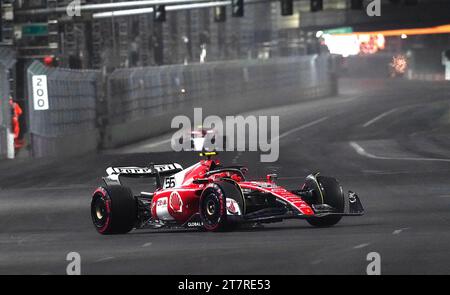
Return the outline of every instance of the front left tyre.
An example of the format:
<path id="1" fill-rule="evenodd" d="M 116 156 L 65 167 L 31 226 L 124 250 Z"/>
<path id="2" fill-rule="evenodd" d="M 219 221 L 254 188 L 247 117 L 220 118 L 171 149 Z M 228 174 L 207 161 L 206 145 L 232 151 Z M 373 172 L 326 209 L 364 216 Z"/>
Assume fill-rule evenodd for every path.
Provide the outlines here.
<path id="1" fill-rule="evenodd" d="M 227 204 L 226 202 L 227 198 L 235 200 L 240 208 L 240 211 L 243 212 L 243 199 L 241 191 L 234 183 L 226 181 L 219 181 L 206 188 L 203 192 L 200 198 L 199 211 L 202 223 L 205 230 L 214 232 L 221 231 L 229 231 L 235 229 L 238 225 L 238 223 L 230 219 L 227 213 Z"/>
<path id="2" fill-rule="evenodd" d="M 130 188 L 122 186 L 109 186 L 107 187 L 100 187 L 94 192 L 91 203 L 91 215 L 93 223 L 97 231 L 101 234 L 123 234 L 127 233 L 133 229 L 137 222 L 137 201 Z"/>
<path id="3" fill-rule="evenodd" d="M 345 201 L 342 187 L 339 183 L 335 178 L 322 176 L 318 176 L 316 177 L 309 177 L 306 182 L 305 187 L 308 189 L 313 189 L 315 197 L 313 204 L 318 204 L 320 205 L 324 204 L 328 205 L 332 207 L 334 213 L 343 213 L 345 206 Z M 311 225 L 317 227 L 329 227 L 337 224 L 341 220 L 342 216 L 338 215 L 329 215 L 322 217 L 316 217 L 306 220 Z"/>

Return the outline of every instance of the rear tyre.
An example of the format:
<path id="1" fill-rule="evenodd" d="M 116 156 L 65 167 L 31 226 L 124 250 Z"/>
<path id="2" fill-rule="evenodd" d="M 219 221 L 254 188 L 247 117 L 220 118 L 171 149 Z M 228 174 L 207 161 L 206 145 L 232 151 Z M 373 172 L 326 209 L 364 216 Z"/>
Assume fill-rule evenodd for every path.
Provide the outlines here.
<path id="1" fill-rule="evenodd" d="M 200 198 L 199 211 L 202 223 L 205 230 L 214 232 L 221 231 L 229 231 L 235 229 L 238 225 L 238 223 L 228 218 L 226 200 L 227 198 L 236 200 L 240 209 L 241 214 L 243 211 L 243 197 L 241 202 L 240 200 L 242 196 L 240 189 L 232 183 L 224 181 L 212 184 L 212 185 L 204 190 Z"/>
<path id="2" fill-rule="evenodd" d="M 317 184 L 312 181 L 307 181 L 306 185 L 311 189 L 314 189 L 315 193 L 315 204 L 325 204 L 329 205 L 335 209 L 334 212 L 337 213 L 343 213 L 345 208 L 345 201 L 343 192 L 342 188 L 338 182 L 335 178 L 322 176 L 317 176 Z M 331 216 L 318 217 L 309 219 L 306 221 L 313 226 L 318 227 L 328 227 L 332 226 L 336 224 L 341 220 L 342 216 L 329 215 Z"/>
<path id="3" fill-rule="evenodd" d="M 91 215 L 93 223 L 97 231 L 101 234 L 125 234 L 132 230 L 137 221 L 137 202 L 132 193 L 131 188 L 120 186 L 109 186 L 105 188 L 102 187 L 97 189 L 94 193 L 91 204 Z"/>

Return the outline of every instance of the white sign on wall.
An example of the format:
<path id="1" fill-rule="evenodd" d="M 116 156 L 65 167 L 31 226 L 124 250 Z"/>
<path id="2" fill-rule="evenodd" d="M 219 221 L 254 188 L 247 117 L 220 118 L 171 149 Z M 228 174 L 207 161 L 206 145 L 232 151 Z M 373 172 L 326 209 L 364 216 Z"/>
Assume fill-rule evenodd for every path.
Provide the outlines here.
<path id="1" fill-rule="evenodd" d="M 48 110 L 49 108 L 48 92 L 47 81 L 47 76 L 45 75 L 34 75 L 32 78 L 33 92 L 34 110 Z"/>

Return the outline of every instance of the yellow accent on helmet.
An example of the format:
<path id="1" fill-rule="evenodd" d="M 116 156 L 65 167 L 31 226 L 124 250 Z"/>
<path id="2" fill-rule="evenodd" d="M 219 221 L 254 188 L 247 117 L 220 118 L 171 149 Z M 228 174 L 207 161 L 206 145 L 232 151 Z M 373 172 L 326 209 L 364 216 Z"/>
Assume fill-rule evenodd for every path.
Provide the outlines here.
<path id="1" fill-rule="evenodd" d="M 209 157 L 218 155 L 218 153 L 216 152 L 201 152 L 200 155 L 202 157 Z"/>

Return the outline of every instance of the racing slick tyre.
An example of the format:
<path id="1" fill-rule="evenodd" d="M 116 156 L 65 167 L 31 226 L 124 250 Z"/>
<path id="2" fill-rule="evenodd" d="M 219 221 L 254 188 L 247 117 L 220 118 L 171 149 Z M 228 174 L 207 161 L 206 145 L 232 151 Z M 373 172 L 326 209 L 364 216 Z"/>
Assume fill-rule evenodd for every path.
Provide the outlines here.
<path id="1" fill-rule="evenodd" d="M 238 205 L 239 209 L 233 213 L 243 212 L 244 202 L 241 191 L 237 185 L 230 181 L 219 181 L 206 188 L 203 192 L 200 198 L 199 209 L 200 217 L 205 230 L 214 232 L 221 231 L 229 231 L 234 229 L 240 224 L 233 218 L 235 216 L 227 214 L 227 198 L 235 200 Z"/>
<path id="2" fill-rule="evenodd" d="M 338 213 L 343 213 L 345 208 L 345 201 L 343 192 L 342 188 L 338 182 L 335 178 L 322 176 L 316 176 L 316 182 L 311 181 L 307 181 L 306 186 L 307 184 L 308 188 L 314 189 L 316 198 L 314 202 L 316 204 L 326 204 L 334 208 L 333 212 Z M 332 226 L 336 224 L 341 220 L 342 216 L 330 215 L 328 216 L 311 218 L 306 221 L 313 226 L 318 227 L 328 227 Z"/>
<path id="3" fill-rule="evenodd" d="M 100 234 L 125 234 L 132 230 L 137 221 L 137 202 L 132 193 L 131 189 L 127 187 L 117 185 L 117 186 L 100 187 L 93 194 L 91 205 L 91 215 L 94 226 Z"/>

